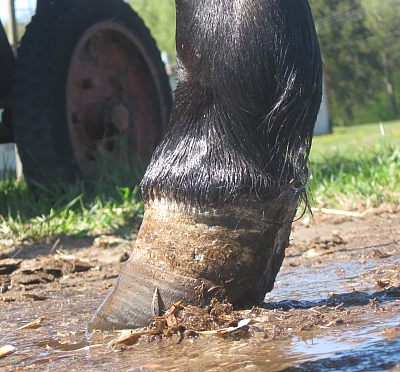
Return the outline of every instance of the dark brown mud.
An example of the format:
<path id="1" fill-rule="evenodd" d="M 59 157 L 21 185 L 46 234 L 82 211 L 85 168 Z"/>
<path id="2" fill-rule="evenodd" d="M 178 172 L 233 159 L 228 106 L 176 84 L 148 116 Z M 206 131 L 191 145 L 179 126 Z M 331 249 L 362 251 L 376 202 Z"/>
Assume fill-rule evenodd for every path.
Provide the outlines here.
<path id="1" fill-rule="evenodd" d="M 188 307 L 177 306 L 147 329 L 139 333 L 122 334 L 126 341 L 114 341 L 122 335 L 118 333 L 88 333 L 85 327 L 114 282 L 130 249 L 130 243 L 113 237 L 101 237 L 94 242 L 90 240 L 77 241 L 62 239 L 55 247 L 51 244 L 15 247 L 2 253 L 10 258 L 0 260 L 0 348 L 11 344 L 17 351 L 0 359 L 0 370 L 113 370 L 174 370 L 178 371 L 263 370 L 273 371 L 286 370 L 318 371 L 327 369 L 352 371 L 400 369 L 400 214 L 397 208 L 383 208 L 358 217 L 316 215 L 316 222 L 304 220 L 296 224 L 292 236 L 292 242 L 273 291 L 269 293 L 262 307 L 233 312 L 230 306 L 217 303 L 204 310 Z"/>

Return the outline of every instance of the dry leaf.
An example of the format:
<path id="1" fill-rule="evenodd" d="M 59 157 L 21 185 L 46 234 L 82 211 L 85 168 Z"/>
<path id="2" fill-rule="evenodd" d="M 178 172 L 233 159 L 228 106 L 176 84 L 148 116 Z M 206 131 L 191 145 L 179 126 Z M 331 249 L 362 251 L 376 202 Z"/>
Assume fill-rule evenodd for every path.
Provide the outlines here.
<path id="1" fill-rule="evenodd" d="M 131 346 L 135 344 L 140 338 L 141 337 L 147 335 L 154 335 L 161 334 L 161 332 L 159 331 L 154 330 L 148 331 L 149 330 L 141 331 L 126 330 L 122 331 L 119 337 L 111 341 L 108 345 L 110 347 L 120 346 L 122 345 L 127 346 Z"/>

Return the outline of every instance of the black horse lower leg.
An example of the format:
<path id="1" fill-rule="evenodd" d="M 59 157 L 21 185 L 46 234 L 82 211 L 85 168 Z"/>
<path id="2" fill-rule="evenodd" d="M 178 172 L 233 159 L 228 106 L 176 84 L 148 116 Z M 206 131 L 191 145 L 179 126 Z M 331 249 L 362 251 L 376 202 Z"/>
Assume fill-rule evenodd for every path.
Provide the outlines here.
<path id="1" fill-rule="evenodd" d="M 308 177 L 307 164 L 314 125 L 320 104 L 322 72 L 320 52 L 310 9 L 306 0 L 176 0 L 178 85 L 170 125 L 162 142 L 155 152 L 141 185 L 145 209 L 144 219 L 131 257 L 121 274 L 117 284 L 97 313 L 90 327 L 104 329 L 143 326 L 155 315 L 178 300 L 201 306 L 215 298 L 241 306 L 261 302 L 267 291 L 271 290 L 282 262 L 299 200 L 304 197 Z"/>

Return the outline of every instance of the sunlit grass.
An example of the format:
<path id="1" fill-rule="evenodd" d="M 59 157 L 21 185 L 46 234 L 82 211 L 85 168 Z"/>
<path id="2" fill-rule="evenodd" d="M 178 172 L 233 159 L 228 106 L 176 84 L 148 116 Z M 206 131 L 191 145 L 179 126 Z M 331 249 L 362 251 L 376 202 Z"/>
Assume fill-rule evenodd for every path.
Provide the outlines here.
<path id="1" fill-rule="evenodd" d="M 375 207 L 385 202 L 389 203 L 400 204 L 400 122 L 392 122 L 390 123 L 364 125 L 338 129 L 332 134 L 315 138 L 311 158 L 310 166 L 312 174 L 310 185 L 315 206 L 319 207 L 323 206 L 327 207 L 345 209 L 364 209 L 370 207 Z"/>
<path id="2" fill-rule="evenodd" d="M 143 209 L 139 195 L 138 188 L 121 187 L 105 190 L 95 194 L 78 184 L 67 192 L 48 195 L 44 193 L 37 195 L 32 194 L 28 189 L 26 183 L 13 180 L 0 181 L 0 250 L 1 248 L 1 240 L 22 241 L 36 241 L 66 235 L 76 237 L 92 236 L 109 233 L 121 235 L 131 235 L 143 213 Z"/>
<path id="3" fill-rule="evenodd" d="M 119 147 L 120 151 L 118 161 L 112 158 L 110 154 L 99 146 L 97 165 L 94 179 L 85 183 L 78 181 L 73 185 L 67 185 L 51 183 L 46 186 L 35 182 L 30 189 L 25 181 L 18 181 L 10 177 L 0 180 L 0 247 L 6 243 L 29 241 L 41 241 L 63 236 L 78 237 L 94 236 L 102 234 L 115 234 L 130 237 L 137 228 L 143 214 L 143 207 L 137 185 L 144 170 L 143 162 L 137 159 L 133 161 L 128 155 L 126 139 L 122 137 Z"/>

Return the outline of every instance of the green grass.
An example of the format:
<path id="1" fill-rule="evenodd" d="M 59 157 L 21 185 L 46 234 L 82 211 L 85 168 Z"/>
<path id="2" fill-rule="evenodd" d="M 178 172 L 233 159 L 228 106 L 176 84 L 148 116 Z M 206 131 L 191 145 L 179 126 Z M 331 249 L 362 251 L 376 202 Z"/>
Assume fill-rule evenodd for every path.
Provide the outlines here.
<path id="1" fill-rule="evenodd" d="M 400 121 L 382 124 L 384 133 L 382 133 L 380 124 L 371 124 L 337 129 L 331 134 L 315 138 L 310 158 L 310 167 L 312 174 L 310 185 L 314 206 L 342 209 L 363 209 L 371 207 L 376 207 L 383 203 L 400 204 Z"/>
<path id="2" fill-rule="evenodd" d="M 112 234 L 129 237 L 136 231 L 143 214 L 143 208 L 138 187 L 134 186 L 140 178 L 145 168 L 143 162 L 138 158 L 135 163 L 128 154 L 126 138 L 122 137 L 119 144 L 118 162 L 112 158 L 108 151 L 103 151 L 103 147 L 99 146 L 96 173 L 96 179 L 85 184 L 79 182 L 66 188 L 61 185 L 51 184 L 51 191 L 40 184 L 35 185 L 35 193 L 31 192 L 26 182 L 16 180 L 10 177 L 0 181 L 0 249 L 6 244 L 20 243 L 24 241 L 33 242 L 47 240 L 67 236 L 78 238 L 103 234 Z"/>
<path id="3" fill-rule="evenodd" d="M 120 172 L 123 176 L 123 180 L 116 178 L 107 181 L 103 176 L 89 188 L 79 184 L 66 190 L 59 190 L 55 192 L 43 192 L 36 196 L 30 193 L 25 182 L 19 182 L 9 178 L 0 182 L 0 251 L 7 241 L 15 244 L 23 241 L 32 242 L 48 240 L 64 236 L 80 237 L 104 234 L 113 234 L 129 236 L 136 230 L 143 214 L 143 208 L 137 187 L 133 187 L 132 172 L 125 169 Z M 312 173 L 310 188 L 313 206 L 343 209 L 363 209 L 386 202 L 400 205 L 400 122 L 383 123 L 386 135 L 382 136 L 379 124 L 375 124 L 336 129 L 333 134 L 314 138 L 310 166 Z M 131 184 L 125 187 L 116 187 L 115 184 Z"/>
<path id="4" fill-rule="evenodd" d="M 47 194 L 43 192 L 39 195 L 33 195 L 28 189 L 26 183 L 9 179 L 0 182 L 0 251 L 3 243 L 7 241 L 18 243 L 25 241 L 31 242 L 47 240 L 55 237 L 68 236 L 76 237 L 93 236 L 101 234 L 115 234 L 123 236 L 129 236 L 134 232 L 143 213 L 143 208 L 140 198 L 138 188 L 124 187 L 103 187 L 95 191 L 88 191 L 82 184 L 77 184 L 66 192 L 61 190 L 55 193 Z"/>

